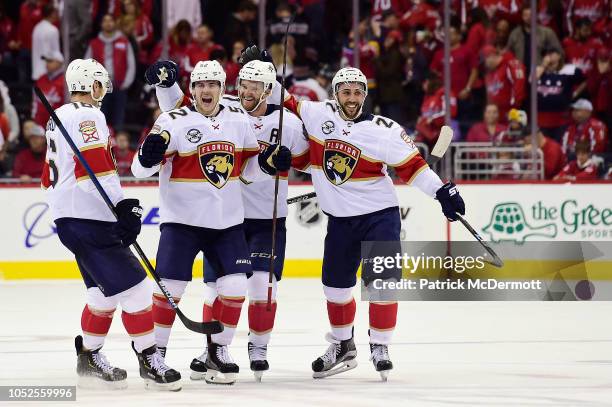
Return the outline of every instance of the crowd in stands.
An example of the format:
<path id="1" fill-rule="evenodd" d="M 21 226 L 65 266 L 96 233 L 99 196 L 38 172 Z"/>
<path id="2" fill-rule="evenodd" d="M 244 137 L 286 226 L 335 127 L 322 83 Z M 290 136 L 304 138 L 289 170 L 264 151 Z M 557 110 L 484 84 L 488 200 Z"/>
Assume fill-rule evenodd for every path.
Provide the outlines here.
<path id="1" fill-rule="evenodd" d="M 162 0 L 17 0 L 0 3 L 0 177 L 12 177 L 27 181 L 39 177 L 45 153 L 44 129 L 49 116 L 31 89 L 34 84 L 40 88 L 55 109 L 69 99 L 62 71 L 71 59 L 93 57 L 104 65 L 113 79 L 113 90 L 101 105 L 115 139 L 113 149 L 120 175 L 130 176 L 129 163 L 139 142 L 159 113 L 153 90 L 142 81 L 145 67 L 166 55 L 180 66 L 180 84 L 188 96 L 189 74 L 199 60 L 217 59 L 227 71 L 226 93 L 235 94 L 240 50 L 259 41 L 257 0 L 186 0 L 168 1 L 164 12 Z M 490 143 L 494 146 L 520 146 L 529 151 L 534 138 L 543 153 L 546 179 L 574 180 L 612 178 L 610 165 L 612 154 L 608 131 L 612 125 L 612 3 L 608 0 L 538 0 L 538 10 L 531 10 L 529 2 L 518 0 L 451 0 L 450 51 L 450 115 L 456 141 Z M 369 83 L 365 111 L 387 116 L 404 126 L 416 141 L 432 147 L 445 120 L 443 3 L 439 0 L 361 0 L 359 30 L 353 32 L 351 0 L 267 0 L 266 7 L 265 43 L 280 73 L 282 66 L 284 32 L 294 12 L 287 48 L 287 80 L 289 91 L 303 99 L 322 100 L 330 97 L 331 79 L 336 69 L 356 63 L 356 58 Z M 533 65 L 537 82 L 537 137 L 530 136 L 530 73 Z M 502 171 L 493 179 L 520 179 L 522 175 Z M 537 47 L 534 61 L 530 49 L 531 36 L 535 34 Z M 537 26 L 534 34 L 530 26 L 532 13 L 537 13 Z"/>

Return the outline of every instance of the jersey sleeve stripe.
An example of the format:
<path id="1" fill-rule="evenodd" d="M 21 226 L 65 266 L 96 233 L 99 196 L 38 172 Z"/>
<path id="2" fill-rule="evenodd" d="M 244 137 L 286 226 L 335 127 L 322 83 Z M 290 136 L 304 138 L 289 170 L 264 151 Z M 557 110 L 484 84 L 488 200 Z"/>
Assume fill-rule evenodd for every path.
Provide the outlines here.
<path id="1" fill-rule="evenodd" d="M 98 145 L 98 148 L 88 148 L 81 151 L 83 157 L 89 165 L 96 176 L 100 176 L 107 175 L 113 172 L 116 172 L 116 167 L 109 150 L 105 149 L 105 145 Z M 87 172 L 76 156 L 73 157 L 75 164 L 74 172 L 76 180 L 82 180 L 88 177 Z"/>
<path id="2" fill-rule="evenodd" d="M 299 170 L 302 170 L 308 167 L 310 163 L 310 158 L 309 151 L 307 148 L 307 150 L 300 154 L 292 156 L 291 165 L 294 169 L 295 168 Z"/>
<path id="3" fill-rule="evenodd" d="M 415 155 L 407 162 L 400 166 L 395 167 L 395 170 L 398 176 L 404 181 L 410 184 L 419 173 L 423 171 L 429 167 L 423 158 L 419 155 Z"/>

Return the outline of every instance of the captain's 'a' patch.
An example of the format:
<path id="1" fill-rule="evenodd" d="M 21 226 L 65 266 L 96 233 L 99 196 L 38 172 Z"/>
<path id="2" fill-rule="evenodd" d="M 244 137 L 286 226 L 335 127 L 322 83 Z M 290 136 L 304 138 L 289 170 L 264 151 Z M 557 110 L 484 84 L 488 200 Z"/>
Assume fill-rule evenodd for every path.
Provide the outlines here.
<path id="1" fill-rule="evenodd" d="M 353 173 L 360 156 L 360 150 L 356 147 L 343 141 L 334 139 L 327 139 L 324 146 L 323 169 L 329 181 L 336 185 L 339 185 L 347 181 Z"/>
<path id="2" fill-rule="evenodd" d="M 218 141 L 213 141 L 202 144 L 198 146 L 198 152 L 201 169 L 206 179 L 216 187 L 221 188 L 226 184 L 230 177 L 235 164 L 235 148 L 234 143 Z"/>

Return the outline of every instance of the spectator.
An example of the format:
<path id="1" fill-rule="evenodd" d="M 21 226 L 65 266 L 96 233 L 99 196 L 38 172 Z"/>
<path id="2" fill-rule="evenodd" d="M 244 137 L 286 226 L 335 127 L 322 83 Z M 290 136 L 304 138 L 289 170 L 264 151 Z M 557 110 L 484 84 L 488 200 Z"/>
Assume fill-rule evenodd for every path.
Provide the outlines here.
<path id="1" fill-rule="evenodd" d="M 607 19 L 610 13 L 610 4 L 608 0 L 574 0 L 569 2 L 565 6 L 565 17 L 568 31 L 571 36 L 576 28 L 577 21 L 582 18 L 586 18 L 591 21 L 595 32 L 602 35 L 606 29 Z"/>
<path id="2" fill-rule="evenodd" d="M 130 134 L 124 131 L 118 131 L 114 140 L 115 142 L 112 150 L 119 176 L 132 176 L 131 170 L 131 166 L 135 150 L 130 148 Z"/>
<path id="3" fill-rule="evenodd" d="M 378 85 L 378 101 L 382 115 L 391 119 L 401 124 L 405 123 L 406 119 L 403 108 L 404 94 L 402 84 L 405 79 L 403 68 L 406 62 L 404 57 L 400 51 L 400 45 L 403 40 L 403 34 L 398 30 L 389 32 L 384 40 L 383 51 L 375 60 L 376 74 L 376 81 Z M 326 99 L 327 94 L 324 92 Z"/>
<path id="4" fill-rule="evenodd" d="M 485 12 L 482 8 L 477 7 L 469 10 L 469 23 L 467 37 L 465 44 L 474 55 L 478 56 L 481 49 L 486 45 L 494 45 L 495 41 L 495 33 L 492 29 L 490 20 Z"/>
<path id="5" fill-rule="evenodd" d="M 294 64 L 294 81 L 292 85 L 289 89 L 289 92 L 299 100 L 314 101 L 323 101 L 328 99 L 327 91 L 321 86 L 317 80 L 312 77 L 312 73 L 307 61 L 303 58 L 297 58 Z"/>
<path id="6" fill-rule="evenodd" d="M 16 109 L 12 103 L 8 89 L 5 83 L 0 79 L 0 103 L 2 107 L 0 110 L 0 114 L 5 114 L 8 125 L 8 133 L 5 132 L 4 136 L 6 141 L 7 139 L 9 143 L 16 143 L 19 135 L 20 129 L 19 117 Z"/>
<path id="7" fill-rule="evenodd" d="M 569 123 L 569 110 L 572 99 L 582 91 L 586 86 L 582 72 L 573 65 L 563 63 L 563 57 L 557 49 L 544 50 L 544 55 L 541 65 L 536 68 L 537 81 L 538 109 L 538 124 L 545 134 L 560 142 L 564 131 Z"/>
<path id="8" fill-rule="evenodd" d="M 102 18 L 102 30 L 98 36 L 90 41 L 90 44 L 86 52 L 86 58 L 92 58 L 104 65 L 113 81 L 113 91 L 106 95 L 102 110 L 105 114 L 109 122 L 116 131 L 121 130 L 124 123 L 127 100 L 127 91 L 133 82 L 135 77 L 136 66 L 134 54 L 130 45 L 129 41 L 121 32 L 117 31 L 115 19 L 112 15 L 108 14 Z"/>
<path id="9" fill-rule="evenodd" d="M 472 7 L 480 7 L 485 11 L 490 19 L 506 19 L 510 21 L 515 21 L 518 19 L 519 9 L 519 2 L 516 0 L 474 0 L 471 4 Z"/>
<path id="10" fill-rule="evenodd" d="M 187 21 L 191 27 L 199 27 L 202 23 L 202 12 L 200 0 L 181 0 L 179 6 L 176 1 L 166 1 L 167 7 L 166 11 L 167 13 L 167 27 L 170 32 L 180 21 Z"/>
<path id="11" fill-rule="evenodd" d="M 292 7 L 285 2 L 279 2 L 275 11 L 275 16 L 268 24 L 268 36 L 267 40 L 268 44 L 282 44 L 287 27 L 293 13 L 295 13 L 294 21 L 289 28 L 289 34 L 295 39 L 296 45 L 296 51 L 300 54 L 304 53 L 307 47 L 309 47 L 310 28 L 308 22 L 301 13 L 302 10 L 300 6 L 294 11 Z"/>
<path id="12" fill-rule="evenodd" d="M 496 143 L 497 140 L 500 140 L 507 129 L 507 126 L 499 122 L 499 108 L 494 104 L 488 104 L 485 108 L 483 116 L 483 121 L 474 124 L 469 131 L 465 141 L 472 142 L 487 142 Z"/>
<path id="13" fill-rule="evenodd" d="M 523 63 L 527 72 L 530 72 L 531 66 L 531 53 L 529 48 L 531 33 L 531 9 L 527 2 L 523 7 L 521 12 L 522 24 L 518 26 L 512 31 L 508 40 L 507 48 L 514 54 L 517 59 Z M 549 50 L 554 49 L 562 54 L 562 47 L 554 31 L 547 27 L 538 24 L 536 28 L 537 48 L 536 52 L 537 58 L 536 65 L 541 65 L 542 53 L 545 49 Z"/>
<path id="14" fill-rule="evenodd" d="M 495 28 L 495 36 L 494 43 L 495 47 L 499 48 L 499 49 L 507 47 L 511 27 L 509 21 L 505 19 L 501 19 L 496 22 Z"/>
<path id="15" fill-rule="evenodd" d="M 438 137 L 441 127 L 445 124 L 445 119 L 446 107 L 444 95 L 444 90 L 441 79 L 433 72 L 428 80 L 426 80 L 423 85 L 425 93 L 425 97 L 421 106 L 421 115 L 417 121 L 416 128 L 418 134 L 415 141 L 424 142 L 431 148 L 435 143 Z M 450 102 L 451 106 L 450 110 L 451 118 L 456 117 L 457 111 L 457 104 L 455 95 L 451 93 Z"/>
<path id="16" fill-rule="evenodd" d="M 525 97 L 525 81 L 526 83 L 525 69 L 522 63 L 509 52 L 504 52 L 502 55 L 499 50 L 491 46 L 485 46 L 482 52 L 485 60 L 485 64 L 487 71 L 485 78 L 485 82 L 487 91 L 487 101 L 497 105 L 500 111 L 500 115 L 505 121 L 508 111 L 513 108 L 520 108 Z"/>
<path id="17" fill-rule="evenodd" d="M 15 158 L 13 167 L 12 176 L 19 179 L 24 182 L 30 182 L 32 179 L 41 177 L 45 160 L 46 146 L 45 129 L 38 125 L 34 125 L 29 135 L 26 140 L 28 147 L 20 151 Z"/>
<path id="18" fill-rule="evenodd" d="M 592 162 L 590 146 L 588 141 L 581 141 L 576 143 L 575 149 L 576 155 L 576 159 L 568 163 L 554 178 L 556 180 L 561 180 L 573 182 L 577 181 L 594 180 L 598 179 L 598 168 L 596 164 Z"/>
<path id="19" fill-rule="evenodd" d="M 594 106 L 594 110 L 598 117 L 605 121 L 609 129 L 612 125 L 612 81 L 611 54 L 609 50 L 605 48 L 601 48 L 598 52 L 594 68 L 588 78 L 587 83 L 587 88 Z"/>
<path id="20" fill-rule="evenodd" d="M 483 110 L 472 96 L 472 90 L 478 78 L 478 54 L 473 52 L 471 48 L 461 42 L 460 22 L 455 18 L 449 29 L 450 55 L 450 67 L 451 89 L 458 99 L 458 119 L 462 128 L 462 132 L 466 133 L 470 123 L 476 119 L 472 113 Z M 443 76 L 444 63 L 443 65 L 444 49 L 439 49 L 434 55 L 430 68 L 440 76 Z"/>
<path id="21" fill-rule="evenodd" d="M 542 151 L 544 166 L 544 173 L 545 179 L 550 180 L 563 168 L 566 163 L 566 158 L 559 143 L 558 143 L 553 139 L 544 135 L 542 131 L 538 129 L 537 136 L 538 148 Z M 531 136 L 530 134 L 525 137 L 525 151 L 531 151 Z"/>
<path id="22" fill-rule="evenodd" d="M 572 117 L 573 121 L 567 129 L 563 136 L 562 145 L 563 151 L 568 157 L 572 157 L 579 142 L 583 142 L 588 143 L 589 151 L 596 154 L 606 153 L 608 145 L 608 137 L 606 125 L 592 116 L 593 106 L 591 102 L 585 99 L 578 99 L 572 106 Z"/>
<path id="23" fill-rule="evenodd" d="M 564 15 L 564 10 L 563 2 L 558 0 L 538 0 L 538 11 L 537 18 L 538 23 L 551 29 L 555 32 L 558 38 L 562 37 L 565 30 Z"/>
<path id="24" fill-rule="evenodd" d="M 58 23 L 59 17 L 58 12 L 52 4 L 46 4 L 42 9 L 42 15 L 43 19 L 35 26 L 32 35 L 32 81 L 35 81 L 47 72 L 46 65 L 42 55 L 51 52 L 60 52 L 60 34 L 58 29 L 54 24 Z"/>
<path id="25" fill-rule="evenodd" d="M 413 30 L 424 30 L 430 33 L 434 33 L 441 25 L 441 18 L 439 10 L 440 3 L 436 0 L 425 0 L 423 1 L 415 2 L 414 6 L 408 11 L 403 14 L 400 20 L 400 27 L 404 30 L 408 31 Z"/>
<path id="26" fill-rule="evenodd" d="M 258 10 L 256 5 L 249 0 L 242 0 L 239 4 L 236 11 L 230 15 L 226 23 L 224 37 L 225 41 L 224 45 L 228 53 L 235 42 L 240 40 L 247 44 L 254 44 L 256 41 L 256 33 L 251 25 L 256 19 Z"/>
<path id="27" fill-rule="evenodd" d="M 41 90 L 51 105 L 54 110 L 63 105 L 65 101 L 66 90 L 63 66 L 64 59 L 62 54 L 58 51 L 50 51 L 43 56 L 46 64 L 46 74 L 42 75 L 35 83 Z M 49 114 L 38 97 L 33 96 L 32 111 L 31 117 L 39 125 L 45 128 L 49 118 Z"/>
<path id="28" fill-rule="evenodd" d="M 187 47 L 187 53 L 189 64 L 186 68 L 186 72 L 191 72 L 196 64 L 200 61 L 210 60 L 211 59 L 210 55 L 212 51 L 223 48 L 222 46 L 214 43 L 213 38 L 214 33 L 208 25 L 203 24 L 196 29 L 196 33 L 194 41 Z"/>
<path id="29" fill-rule="evenodd" d="M 32 73 L 31 57 L 32 43 L 32 36 L 34 28 L 42 18 L 42 7 L 44 2 L 41 0 L 26 0 L 21 4 L 18 28 L 18 43 L 19 47 L 18 64 L 18 69 L 20 82 L 26 82 L 30 80 Z"/>
<path id="30" fill-rule="evenodd" d="M 576 21 L 574 33 L 572 37 L 568 37 L 563 40 L 563 45 L 567 62 L 574 65 L 580 69 L 585 76 L 588 76 L 593 68 L 597 53 L 603 46 L 603 42 L 598 38 L 592 35 L 591 20 L 584 18 Z"/>
<path id="31" fill-rule="evenodd" d="M 210 54 L 210 59 L 218 61 L 221 65 L 226 73 L 225 92 L 227 94 L 237 95 L 237 83 L 239 72 L 241 67 L 238 63 L 228 60 L 226 50 L 222 47 L 218 47 L 213 50 Z"/>
<path id="32" fill-rule="evenodd" d="M 144 55 L 140 53 L 140 48 L 136 39 L 135 34 L 135 18 L 131 15 L 123 15 L 118 18 L 118 27 L 120 31 L 129 41 L 132 52 L 136 57 L 137 65 L 140 65 L 142 60 L 142 64 L 145 65 L 146 63 L 146 59 Z M 137 66 L 138 70 L 139 66 Z"/>
<path id="33" fill-rule="evenodd" d="M 0 77 L 8 77 L 8 71 L 12 70 L 16 71 L 13 60 L 13 53 L 18 51 L 19 45 L 17 35 L 17 28 L 15 22 L 6 14 L 4 3 L 0 3 L 0 67 L 2 67 L 2 71 L 0 71 Z"/>
<path id="34" fill-rule="evenodd" d="M 138 58 L 145 64 L 147 60 L 147 55 L 153 44 L 154 40 L 153 26 L 147 14 L 142 12 L 139 0 L 123 0 L 123 5 L 124 15 L 134 17 L 134 37 L 138 44 L 139 50 L 143 53 L 142 58 Z"/>
<path id="35" fill-rule="evenodd" d="M 71 60 L 84 58 L 87 47 L 93 20 L 90 0 L 64 0 L 64 9 L 65 17 L 68 23 L 69 39 L 69 56 Z"/>

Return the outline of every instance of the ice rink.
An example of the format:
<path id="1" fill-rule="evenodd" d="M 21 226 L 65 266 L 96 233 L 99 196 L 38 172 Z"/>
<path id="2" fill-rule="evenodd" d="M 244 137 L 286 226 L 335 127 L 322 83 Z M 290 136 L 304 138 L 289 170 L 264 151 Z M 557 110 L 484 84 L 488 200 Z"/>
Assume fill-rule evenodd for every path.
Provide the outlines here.
<path id="1" fill-rule="evenodd" d="M 183 390 L 177 393 L 146 392 L 138 375 L 137 363 L 117 312 L 104 349 L 111 363 L 128 370 L 129 388 L 123 392 L 77 390 L 77 405 L 184 406 L 386 406 L 612 406 L 612 303 L 600 302 L 405 302 L 400 304 L 398 323 L 390 353 L 395 367 L 386 383 L 381 382 L 369 359 L 367 328 L 367 303 L 358 302 L 356 333 L 359 367 L 341 375 L 321 380 L 311 379 L 310 363 L 328 348 L 323 336 L 329 329 L 320 281 L 314 279 L 287 279 L 280 283 L 277 319 L 269 350 L 270 371 L 256 384 L 248 366 L 246 308 L 243 308 L 241 323 L 230 351 L 242 369 L 235 386 L 216 386 L 189 380 L 189 362 L 200 353 L 205 338 L 185 330 L 177 319 L 168 350 L 167 362 L 183 374 Z M 0 385 L 71 385 L 76 384 L 74 338 L 79 333 L 84 291 L 81 281 L 56 281 L 0 282 L 0 342 Z M 191 319 L 200 319 L 202 283 L 198 281 L 190 284 L 180 306 Z"/>

